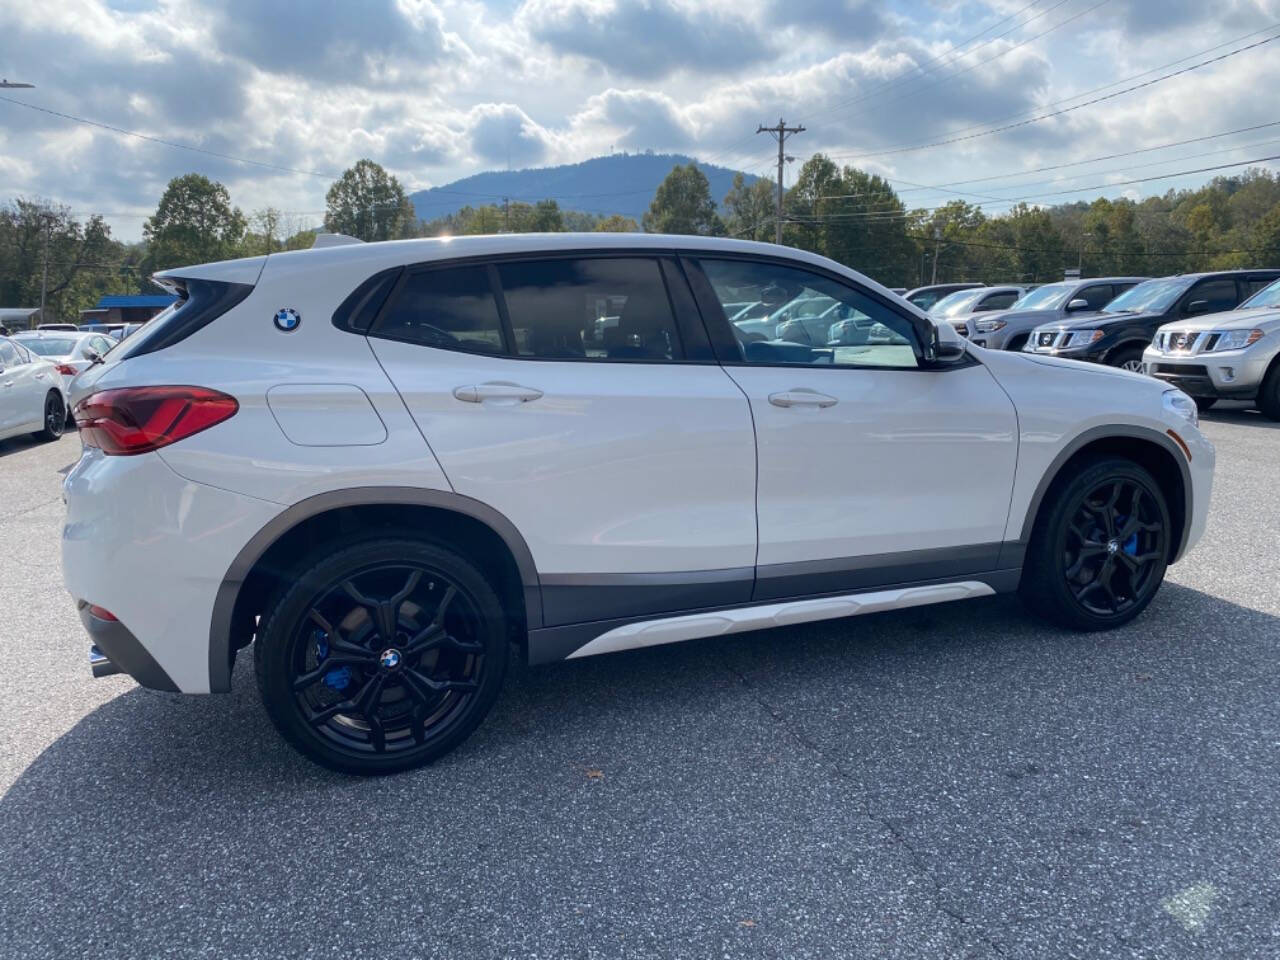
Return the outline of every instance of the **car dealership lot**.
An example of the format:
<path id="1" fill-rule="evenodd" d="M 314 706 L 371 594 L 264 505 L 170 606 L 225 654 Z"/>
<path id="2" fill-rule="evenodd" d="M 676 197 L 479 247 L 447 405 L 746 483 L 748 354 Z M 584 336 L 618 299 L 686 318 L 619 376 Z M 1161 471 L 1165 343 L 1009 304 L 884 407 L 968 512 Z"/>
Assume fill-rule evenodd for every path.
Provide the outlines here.
<path id="1" fill-rule="evenodd" d="M 1031 621 L 1014 600 L 992 599 L 515 670 L 492 716 L 463 747 L 427 770 L 366 782 L 328 773 L 295 755 L 270 728 L 243 656 L 231 697 L 187 698 L 141 690 L 125 677 L 91 680 L 85 659 L 88 642 L 60 581 L 60 474 L 78 455 L 78 440 L 0 443 L 0 531 L 7 561 L 0 611 L 0 923 L 8 956 L 682 956 L 1067 957 L 1274 956 L 1280 933 L 1280 514 L 1274 509 L 1280 428 L 1239 407 L 1208 413 L 1204 431 L 1219 447 L 1209 531 L 1138 623 L 1110 635 L 1075 635 Z"/>

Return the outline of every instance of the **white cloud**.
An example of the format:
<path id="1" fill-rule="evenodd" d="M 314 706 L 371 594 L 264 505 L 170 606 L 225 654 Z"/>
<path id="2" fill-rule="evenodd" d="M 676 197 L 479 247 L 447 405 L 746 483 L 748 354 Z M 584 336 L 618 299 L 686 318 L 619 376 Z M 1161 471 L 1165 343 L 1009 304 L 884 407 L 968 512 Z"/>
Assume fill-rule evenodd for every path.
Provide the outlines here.
<path id="1" fill-rule="evenodd" d="M 938 183 L 1116 152 L 1271 120 L 1263 93 L 1280 82 L 1280 42 L 1157 86 L 1007 133 L 912 153 L 884 153 L 900 145 L 927 142 L 1045 109 L 1046 105 L 1219 44 L 1280 19 L 1280 0 L 1227 0 L 1212 6 L 1180 0 L 1118 0 L 1033 42 L 1024 42 L 1088 6 L 1091 0 L 1073 0 L 1024 29 L 1012 29 L 1023 0 L 938 0 L 889 8 L 866 0 L 426 0 L 279 0 L 64 0 L 56 5 L 0 0 L 1 74 L 38 84 L 34 91 L 7 91 L 14 99 L 211 151 L 334 175 L 364 155 L 384 164 L 410 188 L 436 185 L 486 169 L 572 162 L 617 149 L 685 152 L 763 173 L 775 159 L 773 141 L 752 131 L 783 116 L 808 128 L 787 147 L 802 160 L 817 149 L 909 182 Z M 246 211 L 268 204 L 307 215 L 321 209 L 328 179 L 275 171 L 144 141 L 0 102 L 0 171 L 10 194 L 48 197 L 84 211 L 126 212 L 151 210 L 169 177 L 196 170 L 224 181 Z M 1053 175 L 1060 187 L 1096 182 L 1080 175 L 1120 163 Z M 137 238 L 141 218 L 110 218 L 119 236 Z M 907 198 L 924 206 L 945 199 L 944 193 L 913 191 Z M 1140 160 L 1174 159 L 1153 171 L 1180 169 L 1175 151 Z M 1139 193 L 1162 192 L 1175 181 L 1138 186 Z M 985 192 L 1012 197 L 1020 180 Z M 985 29 L 982 39 L 957 52 L 955 45 Z"/>

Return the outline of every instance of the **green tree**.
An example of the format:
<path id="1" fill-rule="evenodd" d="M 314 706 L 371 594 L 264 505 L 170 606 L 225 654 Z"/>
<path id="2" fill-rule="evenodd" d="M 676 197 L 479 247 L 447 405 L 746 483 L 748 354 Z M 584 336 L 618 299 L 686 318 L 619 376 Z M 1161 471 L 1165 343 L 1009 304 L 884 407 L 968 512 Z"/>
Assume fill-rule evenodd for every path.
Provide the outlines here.
<path id="1" fill-rule="evenodd" d="M 109 228 L 97 214 L 80 223 L 68 208 L 43 201 L 20 198 L 0 208 L 0 304 L 39 307 L 43 287 L 46 301 L 45 321 L 77 321 L 79 310 L 92 306 L 101 294 L 133 292 L 138 287 L 138 258 L 111 237 Z"/>
<path id="2" fill-rule="evenodd" d="M 890 285 L 904 285 L 916 276 L 917 248 L 907 233 L 908 216 L 904 206 L 888 182 L 882 178 L 853 167 L 838 168 L 827 156 L 817 154 L 802 166 L 795 185 L 784 198 L 784 211 L 788 220 L 784 233 L 785 242 L 826 256 L 865 272 Z"/>
<path id="3" fill-rule="evenodd" d="M 400 183 L 381 166 L 370 159 L 361 159 L 345 171 L 326 193 L 325 227 L 328 231 L 345 234 L 368 242 L 401 239 L 412 235 L 417 224 L 413 207 Z"/>
<path id="4" fill-rule="evenodd" d="M 237 255 L 246 230 L 246 221 L 239 208 L 233 207 L 226 187 L 200 174 L 192 173 L 171 179 L 160 200 L 156 212 L 144 225 L 143 236 L 149 248 L 145 268 L 148 273 L 173 267 L 227 259 Z"/>
<path id="5" fill-rule="evenodd" d="M 760 178 L 747 185 L 743 173 L 737 173 L 728 192 L 724 198 L 723 205 L 727 213 L 726 230 L 730 236 L 760 241 L 771 241 L 774 237 L 774 220 L 776 216 L 776 200 L 774 186 L 769 180 Z"/>
<path id="6" fill-rule="evenodd" d="M 1259 266 L 1272 266 L 1280 264 L 1280 203 L 1276 203 L 1253 227 L 1252 245 Z"/>
<path id="7" fill-rule="evenodd" d="M 245 234 L 244 255 L 249 256 L 271 253 L 284 248 L 283 244 L 285 239 L 282 235 L 282 214 L 278 209 L 269 206 L 253 212 L 249 219 L 250 230 Z"/>
<path id="8" fill-rule="evenodd" d="M 630 233 L 639 232 L 640 228 L 634 219 L 618 214 L 614 214 L 597 222 L 594 228 L 594 232 L 609 232 Z"/>
<path id="9" fill-rule="evenodd" d="M 563 232 L 565 228 L 562 214 L 557 202 L 553 199 L 541 200 L 534 206 L 530 222 L 530 232 Z"/>
<path id="10" fill-rule="evenodd" d="M 645 231 L 651 233 L 706 235 L 723 235 L 724 227 L 711 197 L 709 182 L 694 162 L 687 165 L 676 165 L 659 186 L 651 203 L 642 220 Z"/>

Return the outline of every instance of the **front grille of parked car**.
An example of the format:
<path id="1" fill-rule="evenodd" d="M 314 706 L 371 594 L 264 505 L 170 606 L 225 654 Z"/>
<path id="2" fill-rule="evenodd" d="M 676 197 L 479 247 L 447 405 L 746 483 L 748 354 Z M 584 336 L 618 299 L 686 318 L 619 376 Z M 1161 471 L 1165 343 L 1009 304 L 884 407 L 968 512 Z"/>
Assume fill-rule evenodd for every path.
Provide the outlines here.
<path id="1" fill-rule="evenodd" d="M 1199 336 L 1199 332 L 1191 331 L 1169 331 L 1164 337 L 1164 349 L 1168 352 L 1191 352 Z"/>
<path id="2" fill-rule="evenodd" d="M 1177 364 L 1172 364 L 1156 363 L 1153 367 L 1153 373 L 1165 373 L 1182 375 L 1187 376 L 1199 376 L 1208 377 L 1207 367 L 1203 365 Z"/>

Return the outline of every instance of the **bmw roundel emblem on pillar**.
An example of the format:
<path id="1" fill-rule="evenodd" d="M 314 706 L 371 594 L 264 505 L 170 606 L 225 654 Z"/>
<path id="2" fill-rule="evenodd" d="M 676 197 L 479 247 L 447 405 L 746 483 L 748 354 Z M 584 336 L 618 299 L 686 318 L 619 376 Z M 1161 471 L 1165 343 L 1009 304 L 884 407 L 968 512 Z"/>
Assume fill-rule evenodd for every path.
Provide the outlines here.
<path id="1" fill-rule="evenodd" d="M 295 331 L 300 326 L 301 318 L 298 312 L 291 308 L 282 308 L 274 315 L 274 325 L 281 331 L 286 333 Z"/>

